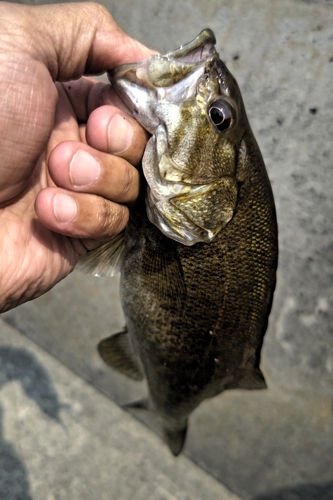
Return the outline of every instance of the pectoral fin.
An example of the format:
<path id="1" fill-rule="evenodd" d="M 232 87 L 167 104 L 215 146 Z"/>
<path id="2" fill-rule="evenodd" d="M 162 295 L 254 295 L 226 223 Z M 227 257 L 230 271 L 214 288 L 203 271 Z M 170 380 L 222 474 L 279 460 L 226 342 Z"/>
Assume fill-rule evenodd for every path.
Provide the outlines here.
<path id="1" fill-rule="evenodd" d="M 98 277 L 103 276 L 112 276 L 120 272 L 120 268 L 125 245 L 124 242 L 124 232 L 122 232 L 111 241 L 104 244 L 94 250 L 88 252 L 85 256 L 81 258 L 76 266 L 76 270 L 82 271 L 87 274 L 91 274 Z"/>
<path id="2" fill-rule="evenodd" d="M 135 358 L 134 352 L 129 340 L 127 329 L 124 330 L 124 331 L 103 340 L 98 345 L 98 350 L 101 357 L 105 363 L 128 377 L 137 380 L 142 380 L 144 377 L 138 362 Z"/>

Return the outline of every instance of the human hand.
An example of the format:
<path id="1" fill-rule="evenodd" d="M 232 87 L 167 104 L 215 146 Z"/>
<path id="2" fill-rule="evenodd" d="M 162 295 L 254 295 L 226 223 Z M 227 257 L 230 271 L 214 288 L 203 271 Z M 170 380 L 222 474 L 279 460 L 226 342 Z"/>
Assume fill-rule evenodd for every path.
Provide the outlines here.
<path id="1" fill-rule="evenodd" d="M 140 162 L 147 138 L 142 128 L 121 109 L 121 102 L 107 86 L 81 75 L 98 74 L 124 63 L 137 61 L 145 58 L 152 52 L 122 32 L 105 8 L 94 3 L 68 4 L 33 7 L 0 2 L 0 199 L 0 312 L 43 294 L 71 271 L 80 257 L 90 250 L 119 233 L 126 225 L 129 213 L 126 204 L 136 200 L 139 188 L 139 175 L 134 166 Z"/>

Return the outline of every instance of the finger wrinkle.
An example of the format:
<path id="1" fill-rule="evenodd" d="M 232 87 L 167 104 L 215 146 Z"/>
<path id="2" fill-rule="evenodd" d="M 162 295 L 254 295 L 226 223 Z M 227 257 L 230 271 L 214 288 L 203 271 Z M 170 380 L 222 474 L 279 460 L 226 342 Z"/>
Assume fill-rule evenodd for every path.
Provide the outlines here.
<path id="1" fill-rule="evenodd" d="M 120 200 L 133 201 L 134 196 L 133 195 L 133 187 L 135 183 L 135 174 L 136 172 L 134 168 L 129 164 L 127 164 L 121 180 L 122 184 L 122 188 L 119 194 L 118 200 L 119 199 Z M 138 193 L 135 193 L 135 199 L 136 197 Z"/>
<path id="2" fill-rule="evenodd" d="M 110 202 L 103 198 L 101 198 L 101 203 L 100 210 L 96 213 L 98 213 L 98 218 L 96 226 L 95 224 L 94 234 L 96 238 L 107 238 L 115 235 L 119 233 L 124 228 L 127 223 L 129 216 L 129 212 L 126 206 L 117 204 Z"/>

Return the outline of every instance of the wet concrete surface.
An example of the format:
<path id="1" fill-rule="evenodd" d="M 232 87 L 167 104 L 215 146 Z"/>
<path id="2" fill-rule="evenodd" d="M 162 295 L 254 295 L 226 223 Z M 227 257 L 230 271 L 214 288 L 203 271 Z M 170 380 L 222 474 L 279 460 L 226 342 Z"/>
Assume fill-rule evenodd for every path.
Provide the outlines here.
<path id="1" fill-rule="evenodd" d="M 276 200 L 280 239 L 280 254 L 277 289 L 262 354 L 262 368 L 268 383 L 268 391 L 233 391 L 203 403 L 192 415 L 184 454 L 213 477 L 245 500 L 333 500 L 333 312 L 333 242 L 332 235 L 333 203 L 333 118 L 332 93 L 333 67 L 333 6 L 332 2 L 241 0 L 199 2 L 195 0 L 179 2 L 141 0 L 133 4 L 128 0 L 105 3 L 123 29 L 150 47 L 164 52 L 190 40 L 205 27 L 211 27 L 216 33 L 218 50 L 240 85 L 251 124 L 264 156 Z M 105 367 L 98 357 L 95 347 L 99 340 L 122 329 L 124 322 L 118 296 L 118 278 L 98 279 L 74 273 L 48 294 L 3 315 L 2 319 L 41 347 L 84 380 L 119 404 L 139 399 L 145 394 L 145 386 L 128 380 Z M 58 499 L 56 485 L 46 482 L 45 491 Z M 154 422 L 136 411 L 135 416 L 154 429 Z M 69 470 L 57 473 L 60 483 L 62 474 L 81 474 Z M 9 450 L 12 442 L 3 434 Z M 204 499 L 213 498 L 208 489 Z M 126 496 L 105 496 L 121 500 Z M 165 446 L 157 442 L 162 454 Z M 131 417 L 121 409 L 125 419 Z"/>

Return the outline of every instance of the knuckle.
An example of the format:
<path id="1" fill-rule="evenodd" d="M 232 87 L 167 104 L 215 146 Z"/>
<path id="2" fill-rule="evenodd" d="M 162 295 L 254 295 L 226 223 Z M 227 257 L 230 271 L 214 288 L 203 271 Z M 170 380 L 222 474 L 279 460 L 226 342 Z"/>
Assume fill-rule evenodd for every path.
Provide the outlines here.
<path id="1" fill-rule="evenodd" d="M 103 198 L 101 198 L 99 209 L 97 214 L 97 218 L 96 223 L 94 226 L 94 234 L 95 238 L 106 238 L 111 237 L 123 230 L 127 222 L 128 218 L 128 211 L 127 207 L 109 201 Z"/>
<path id="2" fill-rule="evenodd" d="M 134 179 L 135 171 L 133 167 L 131 165 L 127 164 L 124 170 L 123 175 L 121 181 L 121 187 L 119 195 L 119 200 L 130 201 L 131 201 L 133 195 L 133 191 Z"/>

